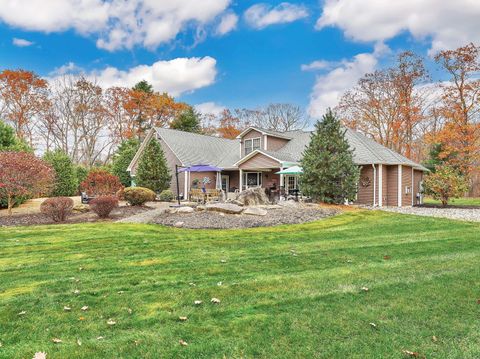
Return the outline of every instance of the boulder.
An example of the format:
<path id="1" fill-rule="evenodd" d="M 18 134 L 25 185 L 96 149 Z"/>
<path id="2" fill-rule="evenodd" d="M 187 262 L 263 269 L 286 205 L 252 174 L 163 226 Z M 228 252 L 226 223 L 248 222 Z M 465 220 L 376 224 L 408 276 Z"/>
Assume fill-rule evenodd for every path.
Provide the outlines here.
<path id="1" fill-rule="evenodd" d="M 246 206 L 252 206 L 270 204 L 270 202 L 263 188 L 258 187 L 256 188 L 250 188 L 243 191 L 239 193 L 235 200 L 235 201 L 240 203 Z"/>
<path id="2" fill-rule="evenodd" d="M 194 209 L 197 211 L 206 211 L 206 206 L 204 205 L 199 205 Z"/>
<path id="3" fill-rule="evenodd" d="M 184 226 L 184 222 L 179 221 L 179 222 L 174 223 L 174 227 L 178 228 L 182 228 Z"/>
<path id="4" fill-rule="evenodd" d="M 205 206 L 207 211 L 214 211 L 222 213 L 233 214 L 238 214 L 242 213 L 243 209 L 243 208 L 237 205 L 230 203 L 216 203 L 214 204 L 208 204 Z"/>
<path id="5" fill-rule="evenodd" d="M 82 204 L 78 204 L 73 207 L 72 211 L 76 213 L 85 213 L 90 211 L 90 209 L 88 205 Z"/>
<path id="6" fill-rule="evenodd" d="M 176 213 L 181 214 L 193 213 L 194 212 L 194 208 L 187 206 L 183 207 L 181 207 L 177 208 L 177 209 Z"/>
<path id="7" fill-rule="evenodd" d="M 248 215 L 263 216 L 267 215 L 267 210 L 257 207 L 248 207 L 243 213 L 243 214 Z"/>

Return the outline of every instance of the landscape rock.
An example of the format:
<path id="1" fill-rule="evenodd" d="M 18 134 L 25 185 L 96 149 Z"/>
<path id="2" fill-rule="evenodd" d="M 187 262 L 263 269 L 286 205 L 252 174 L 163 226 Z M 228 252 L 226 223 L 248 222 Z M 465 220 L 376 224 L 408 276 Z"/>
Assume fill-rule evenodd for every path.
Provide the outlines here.
<path id="1" fill-rule="evenodd" d="M 239 193 L 235 200 L 235 201 L 240 203 L 246 206 L 252 206 L 270 204 L 270 202 L 265 192 L 265 189 L 259 187 L 257 188 L 250 188 L 243 191 Z"/>
<path id="2" fill-rule="evenodd" d="M 204 205 L 199 205 L 194 209 L 197 211 L 206 211 L 206 206 Z"/>
<path id="3" fill-rule="evenodd" d="M 237 205 L 230 203 L 218 203 L 214 204 L 207 204 L 206 206 L 206 210 L 209 211 L 213 211 L 230 214 L 241 214 L 243 210 L 243 208 Z"/>
<path id="4" fill-rule="evenodd" d="M 88 205 L 82 204 L 78 204 L 73 207 L 72 212 L 77 213 L 86 213 L 90 211 L 90 209 Z"/>
<path id="5" fill-rule="evenodd" d="M 185 223 L 180 221 L 179 221 L 175 223 L 174 226 L 174 227 L 178 228 L 182 228 L 183 227 Z"/>
<path id="6" fill-rule="evenodd" d="M 267 210 L 257 207 L 248 207 L 243 213 L 243 214 L 248 215 L 263 216 L 267 215 Z"/>
<path id="7" fill-rule="evenodd" d="M 194 212 L 194 208 L 186 206 L 185 207 L 181 207 L 177 208 L 176 214 L 177 213 L 192 213 Z"/>

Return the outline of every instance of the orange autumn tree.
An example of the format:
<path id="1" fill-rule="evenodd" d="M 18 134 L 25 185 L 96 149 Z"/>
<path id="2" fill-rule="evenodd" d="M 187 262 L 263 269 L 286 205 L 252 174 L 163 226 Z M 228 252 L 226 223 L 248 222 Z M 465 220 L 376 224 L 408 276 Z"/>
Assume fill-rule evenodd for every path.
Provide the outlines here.
<path id="1" fill-rule="evenodd" d="M 40 116 L 45 113 L 50 106 L 47 80 L 40 78 L 35 72 L 18 69 L 20 70 L 5 70 L 0 73 L 0 115 L 3 119 L 8 121 L 14 128 L 17 136 L 26 141 L 32 146 L 34 139 L 34 131 L 35 127 L 34 118 Z"/>
<path id="2" fill-rule="evenodd" d="M 217 129 L 218 134 L 223 138 L 234 139 L 241 133 L 242 129 L 240 121 L 238 117 L 233 116 L 230 110 L 224 109 L 221 114 L 219 121 L 219 125 Z"/>
<path id="3" fill-rule="evenodd" d="M 478 168 L 480 160 L 480 81 L 477 76 L 480 71 L 480 48 L 472 43 L 465 46 L 452 50 L 441 51 L 436 55 L 435 60 L 450 76 L 449 81 L 441 84 L 442 100 L 439 110 L 444 122 L 443 127 L 429 139 L 433 143 L 440 144 L 442 149 L 439 155 L 440 159 L 447 159 L 448 164 L 460 169 L 462 173 L 468 176 Z"/>

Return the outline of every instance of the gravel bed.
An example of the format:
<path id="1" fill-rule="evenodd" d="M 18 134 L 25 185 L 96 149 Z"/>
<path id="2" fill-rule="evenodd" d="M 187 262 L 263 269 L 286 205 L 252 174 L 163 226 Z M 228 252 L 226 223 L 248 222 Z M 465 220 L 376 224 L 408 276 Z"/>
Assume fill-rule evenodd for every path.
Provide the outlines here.
<path id="1" fill-rule="evenodd" d="M 109 219 L 100 219 L 94 212 L 80 213 L 75 213 L 68 217 L 67 221 L 61 223 L 55 222 L 50 218 L 40 213 L 18 214 L 10 216 L 0 216 L 0 227 L 13 226 L 28 226 L 33 225 L 56 224 L 64 224 L 81 223 L 96 222 L 100 221 L 104 222 L 117 221 L 123 218 L 134 216 L 134 215 L 152 210 L 152 208 L 146 206 L 140 207 L 122 206 L 113 210 Z"/>
<path id="2" fill-rule="evenodd" d="M 417 207 L 385 207 L 381 208 L 372 208 L 370 209 L 380 210 L 397 213 L 416 215 L 423 216 L 427 216 L 445 218 L 467 221 L 471 221 L 480 222 L 480 209 L 464 208 L 451 208 Z"/>
<path id="3" fill-rule="evenodd" d="M 272 209 L 266 208 L 268 213 L 264 216 L 226 214 L 209 211 L 198 211 L 193 213 L 183 214 L 175 213 L 177 214 L 164 213 L 160 214 L 153 219 L 150 223 L 172 226 L 179 222 L 183 222 L 183 228 L 200 229 L 222 229 L 245 228 L 262 227 L 279 225 L 284 224 L 295 224 L 309 222 L 332 216 L 339 212 L 335 210 L 310 206 L 299 206 L 297 207 L 288 207 Z"/>

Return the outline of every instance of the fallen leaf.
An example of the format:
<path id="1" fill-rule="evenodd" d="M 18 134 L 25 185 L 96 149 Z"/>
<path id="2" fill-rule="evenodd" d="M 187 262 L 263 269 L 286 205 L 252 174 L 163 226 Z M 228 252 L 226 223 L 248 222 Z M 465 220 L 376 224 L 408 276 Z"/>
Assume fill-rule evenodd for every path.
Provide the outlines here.
<path id="1" fill-rule="evenodd" d="M 73 294 L 74 293 L 75 294 L 79 294 L 80 292 L 78 289 L 74 290 Z"/>
<path id="2" fill-rule="evenodd" d="M 81 340 L 79 339 L 77 339 L 77 342 L 78 346 L 81 346 L 82 344 Z"/>
<path id="3" fill-rule="evenodd" d="M 374 323 L 372 322 L 368 324 L 370 325 L 370 326 L 376 329 L 377 327 L 378 326 Z"/>
<path id="4" fill-rule="evenodd" d="M 20 316 L 27 314 L 26 313 L 26 311 L 22 311 L 17 314 Z"/>
<path id="5" fill-rule="evenodd" d="M 188 346 L 188 343 L 181 339 L 180 338 L 179 343 L 180 345 L 184 346 Z"/>
<path id="6" fill-rule="evenodd" d="M 419 353 L 418 352 L 414 352 L 407 350 L 402 350 L 402 353 L 405 355 L 412 357 L 419 357 Z"/>
<path id="7" fill-rule="evenodd" d="M 369 288 L 367 287 L 362 287 L 361 290 L 365 292 L 368 292 L 369 290 Z"/>
<path id="8" fill-rule="evenodd" d="M 141 341 L 139 340 L 134 340 L 134 343 L 137 347 L 139 345 Z"/>
<path id="9" fill-rule="evenodd" d="M 192 286 L 196 286 L 196 284 L 192 282 L 190 282 L 189 285 Z"/>
<path id="10" fill-rule="evenodd" d="M 433 342 L 437 342 L 438 340 L 438 338 L 436 336 L 432 336 L 432 340 Z"/>
<path id="11" fill-rule="evenodd" d="M 81 271 L 85 269 L 83 267 L 79 267 L 79 271 Z"/>
<path id="12" fill-rule="evenodd" d="M 195 300 L 194 303 L 195 305 L 199 305 L 203 303 L 202 302 L 201 300 Z"/>
<path id="13" fill-rule="evenodd" d="M 477 302 L 477 304 L 480 304 L 480 299 L 478 299 Z"/>
<path id="14" fill-rule="evenodd" d="M 62 340 L 58 338 L 53 338 L 52 341 L 54 343 L 59 344 L 57 343 L 62 343 Z"/>
<path id="15" fill-rule="evenodd" d="M 219 262 L 224 263 L 228 262 L 224 259 L 223 259 Z"/>
<path id="16" fill-rule="evenodd" d="M 119 291 L 116 293 L 121 294 L 125 293 L 123 292 L 125 291 Z"/>
<path id="17" fill-rule="evenodd" d="M 390 257 L 392 256 L 386 255 L 382 258 L 385 260 L 388 260 L 392 258 Z"/>
<path id="18" fill-rule="evenodd" d="M 187 321 L 188 317 L 184 316 L 180 316 L 179 319 L 181 321 Z"/>
<path id="19" fill-rule="evenodd" d="M 134 311 L 130 308 L 127 308 L 127 312 L 130 314 L 134 313 L 132 312 Z"/>
<path id="20" fill-rule="evenodd" d="M 99 340 L 103 340 L 105 338 L 102 336 L 100 336 L 95 339 Z"/>
<path id="21" fill-rule="evenodd" d="M 85 319 L 85 317 L 81 316 L 79 318 L 80 321 L 84 321 Z"/>
<path id="22" fill-rule="evenodd" d="M 116 323 L 117 322 L 111 319 L 110 318 L 107 322 L 108 325 L 115 325 Z"/>
<path id="23" fill-rule="evenodd" d="M 219 304 L 221 302 L 220 299 L 216 298 L 212 298 L 211 301 L 211 303 L 215 304 Z"/>
<path id="24" fill-rule="evenodd" d="M 65 306 L 64 305 L 64 309 L 63 307 L 64 311 L 71 311 L 71 307 Z"/>
<path id="25" fill-rule="evenodd" d="M 217 283 L 217 286 L 222 286 L 223 285 L 223 281 L 222 283 L 221 281 Z"/>
<path id="26" fill-rule="evenodd" d="M 80 309 L 83 311 L 86 311 L 90 308 L 88 306 L 84 306 Z"/>

